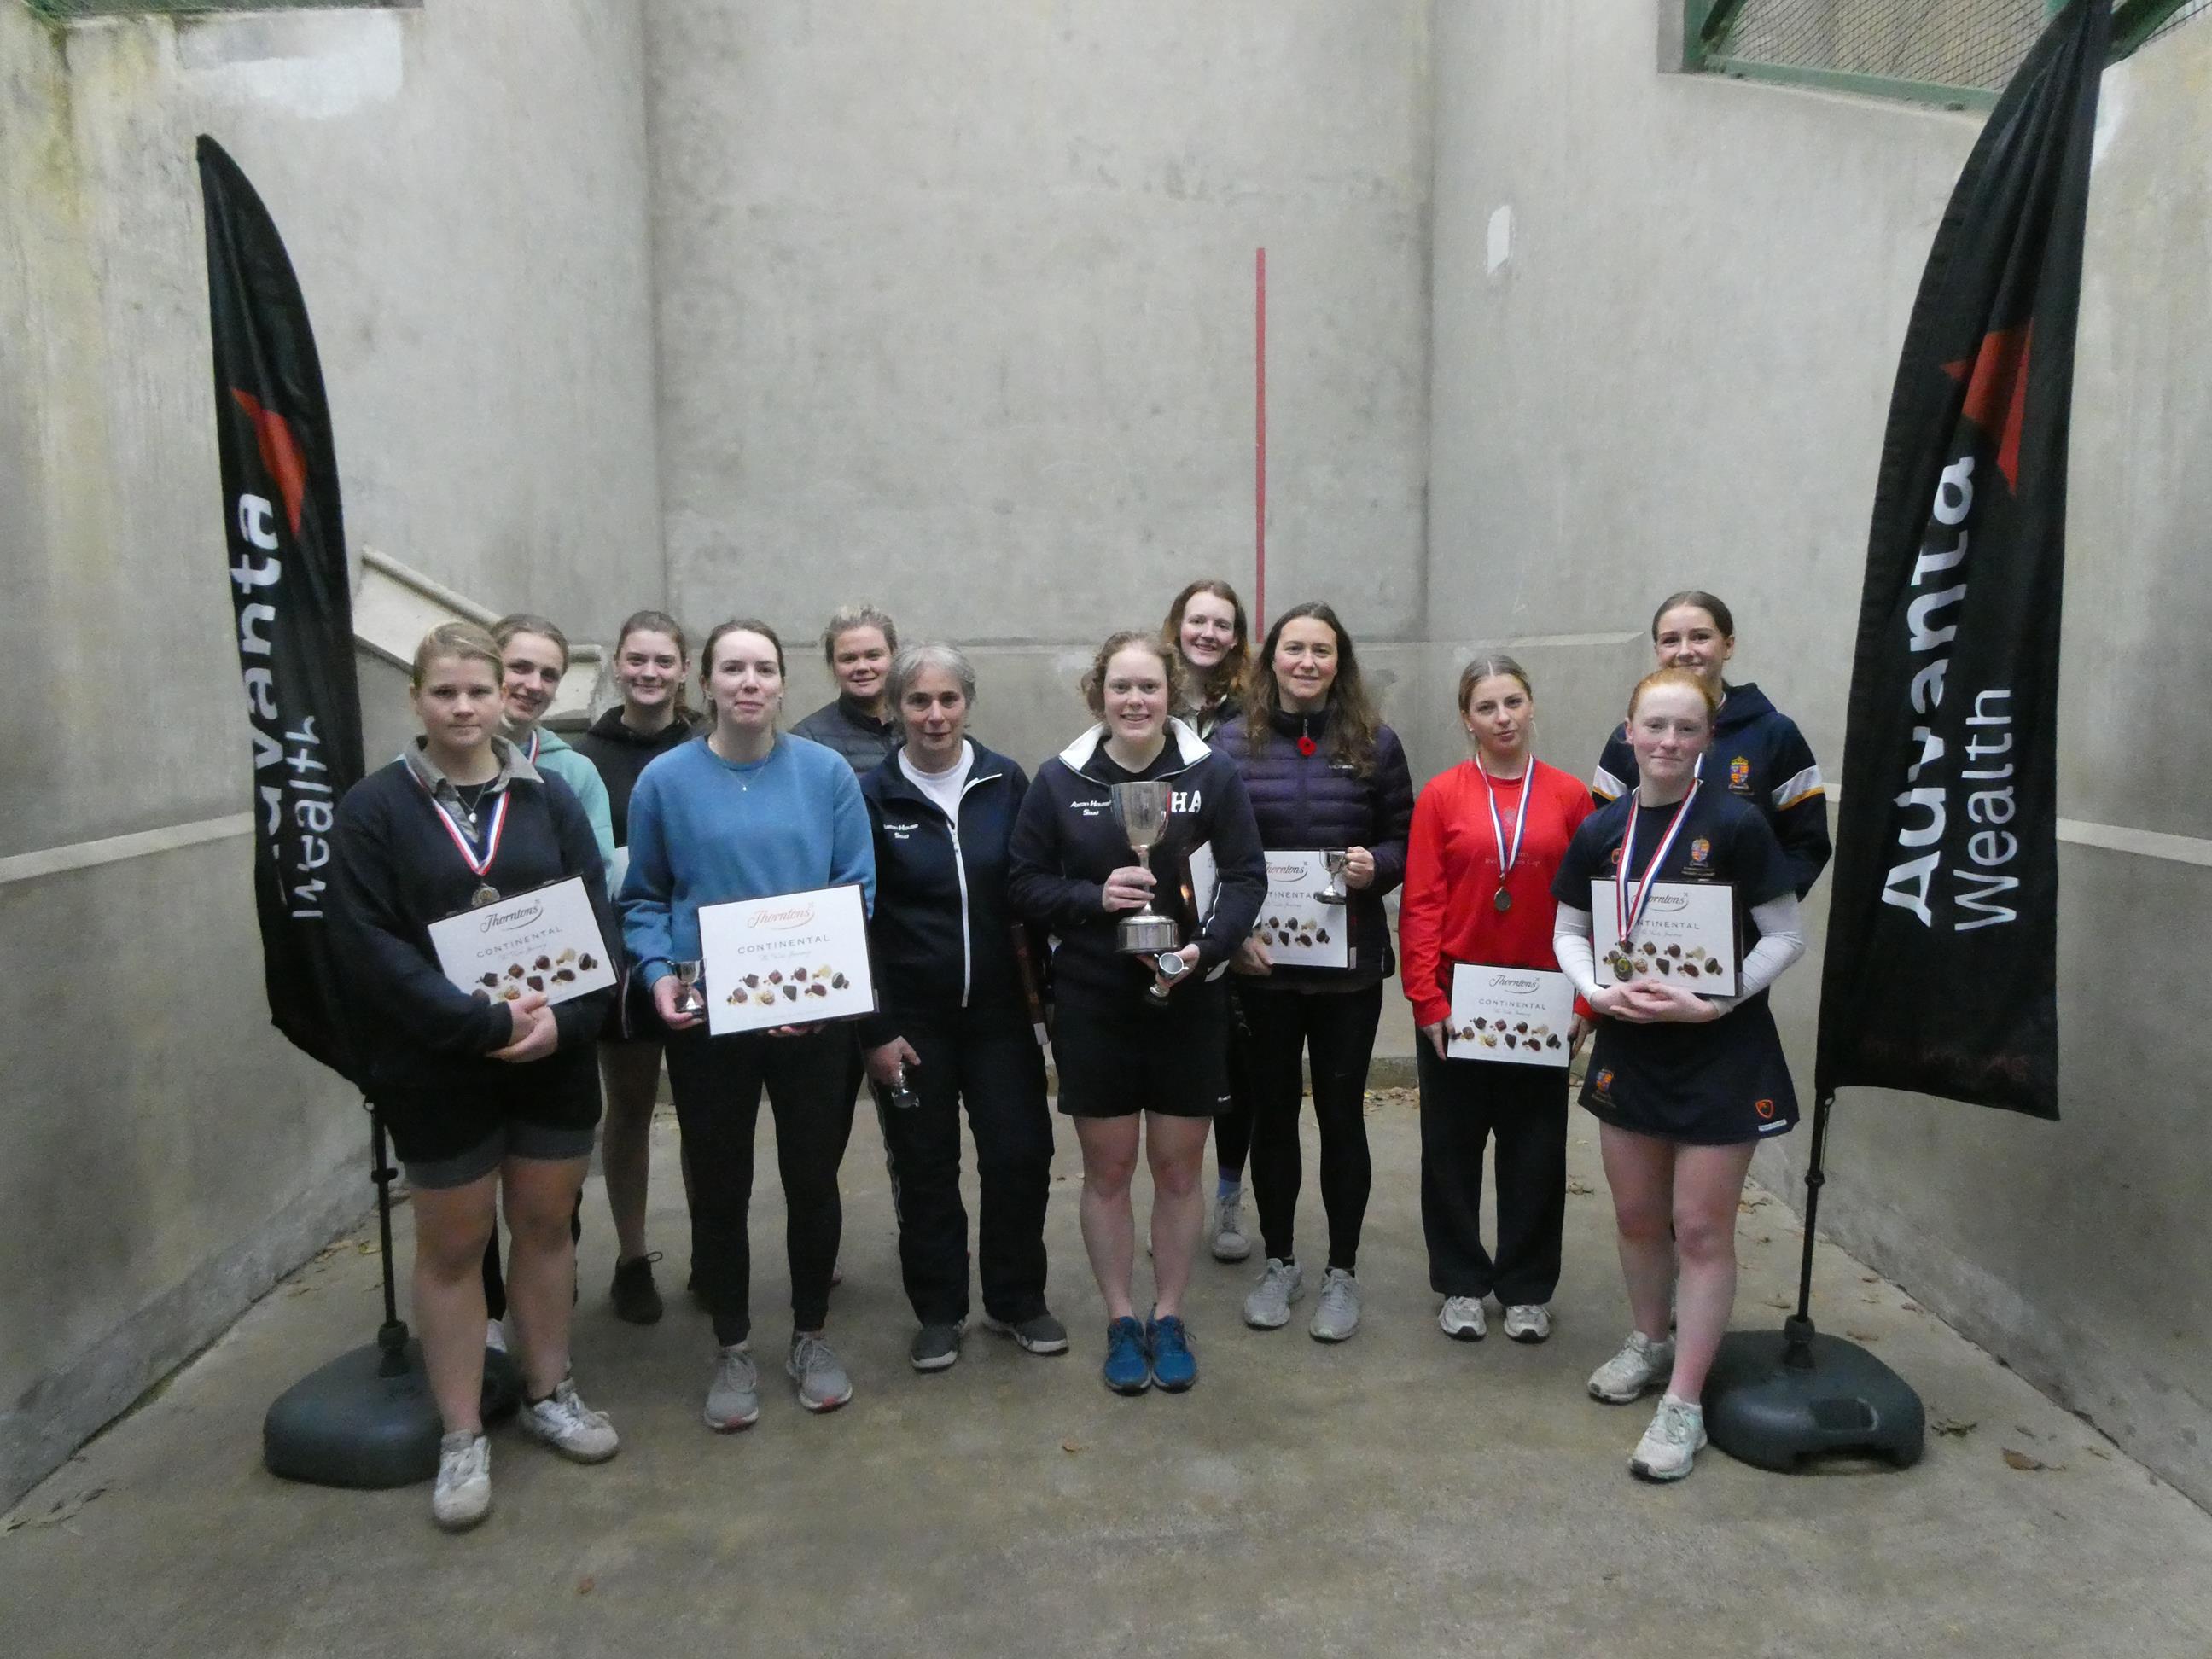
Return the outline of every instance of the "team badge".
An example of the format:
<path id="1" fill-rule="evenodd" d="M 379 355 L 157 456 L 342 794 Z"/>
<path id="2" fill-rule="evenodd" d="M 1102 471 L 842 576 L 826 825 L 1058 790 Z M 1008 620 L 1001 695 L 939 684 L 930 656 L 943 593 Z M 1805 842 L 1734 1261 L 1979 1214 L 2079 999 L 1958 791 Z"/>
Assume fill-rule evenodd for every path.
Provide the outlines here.
<path id="1" fill-rule="evenodd" d="M 1750 767 L 1747 757 L 1739 756 L 1730 760 L 1729 770 L 1729 782 L 1731 789 L 1742 790 L 1748 787 Z"/>
<path id="2" fill-rule="evenodd" d="M 1602 1096 L 1608 1092 L 1614 1075 L 1610 1068 L 1600 1069 L 1595 1075 L 1594 1084 L 1595 1092 Z"/>
<path id="3" fill-rule="evenodd" d="M 1711 843 L 1708 839 L 1701 837 L 1693 841 L 1690 848 L 1691 861 L 1694 865 L 1702 866 L 1707 864 L 1711 851 Z"/>
<path id="4" fill-rule="evenodd" d="M 1771 1098 L 1763 1098 L 1757 1101 L 1754 1105 L 1754 1110 L 1762 1120 L 1771 1120 L 1776 1115 L 1777 1108 L 1775 1101 Z"/>

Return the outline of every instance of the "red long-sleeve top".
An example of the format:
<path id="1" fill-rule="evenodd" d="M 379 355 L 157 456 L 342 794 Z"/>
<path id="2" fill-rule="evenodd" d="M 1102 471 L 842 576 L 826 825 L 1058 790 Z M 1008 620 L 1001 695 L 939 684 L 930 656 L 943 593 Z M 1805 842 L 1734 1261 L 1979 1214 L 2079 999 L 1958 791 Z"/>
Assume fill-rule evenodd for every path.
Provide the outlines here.
<path id="1" fill-rule="evenodd" d="M 1556 907 L 1549 887 L 1577 828 L 1594 809 L 1587 787 L 1565 772 L 1536 760 L 1522 780 L 1489 779 L 1469 760 L 1430 780 L 1416 800 L 1400 916 L 1401 978 L 1419 1026 L 1443 1022 L 1449 1015 L 1452 968 L 1461 963 L 1557 970 L 1552 940 Z M 1504 884 L 1512 903 L 1504 913 L 1495 908 L 1501 860 L 1486 794 L 1494 790 L 1499 823 L 1509 850 L 1524 782 L 1533 789 L 1518 858 Z"/>

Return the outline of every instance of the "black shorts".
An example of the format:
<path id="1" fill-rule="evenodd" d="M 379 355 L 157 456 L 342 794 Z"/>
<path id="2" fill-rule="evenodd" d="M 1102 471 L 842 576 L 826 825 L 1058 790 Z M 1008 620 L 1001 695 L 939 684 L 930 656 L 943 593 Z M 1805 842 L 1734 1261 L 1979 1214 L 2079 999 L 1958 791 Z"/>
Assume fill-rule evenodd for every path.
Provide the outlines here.
<path id="1" fill-rule="evenodd" d="M 1231 1106 L 1226 1048 L 1228 1008 L 1224 988 L 1200 984 L 1177 988 L 1167 1009 L 1146 1008 L 1132 1012 L 1064 1005 L 1059 1008 L 1052 1042 L 1058 1081 L 1058 1110 L 1066 1116 L 1120 1118 L 1146 1110 L 1176 1117 L 1210 1119 Z"/>
<path id="2" fill-rule="evenodd" d="M 1650 1137 L 1684 1145 L 1737 1145 L 1778 1138 L 1792 1129 L 1800 1116 L 1792 1080 L 1766 999 L 1762 994 L 1710 1024 L 1632 1024 L 1607 1018 L 1599 1020 L 1579 1103 L 1602 1122 Z"/>
<path id="3" fill-rule="evenodd" d="M 594 1054 L 588 1048 L 515 1066 L 489 1060 L 474 1067 L 467 1084 L 436 1090 L 398 1086 L 373 1087 L 369 1097 L 381 1115 L 411 1184 L 428 1188 L 464 1186 L 495 1169 L 506 1156 L 553 1160 L 589 1156 L 601 1110 L 600 1085 Z"/>

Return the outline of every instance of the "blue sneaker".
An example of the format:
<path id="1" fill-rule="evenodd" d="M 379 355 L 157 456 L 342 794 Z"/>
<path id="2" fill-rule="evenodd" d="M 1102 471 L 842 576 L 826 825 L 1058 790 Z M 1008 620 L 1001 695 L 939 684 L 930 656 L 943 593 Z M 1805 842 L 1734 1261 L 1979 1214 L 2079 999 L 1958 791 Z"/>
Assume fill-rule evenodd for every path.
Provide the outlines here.
<path id="1" fill-rule="evenodd" d="M 1107 1334 L 1107 1352 L 1102 1375 L 1108 1389 L 1128 1396 L 1141 1394 L 1150 1386 L 1152 1376 L 1148 1362 L 1145 1331 L 1132 1316 L 1109 1321 Z"/>
<path id="2" fill-rule="evenodd" d="M 1176 1393 L 1189 1389 L 1196 1381 L 1197 1367 L 1187 1327 L 1178 1316 L 1168 1316 L 1149 1321 L 1145 1336 L 1151 1350 L 1151 1379 L 1163 1390 Z"/>

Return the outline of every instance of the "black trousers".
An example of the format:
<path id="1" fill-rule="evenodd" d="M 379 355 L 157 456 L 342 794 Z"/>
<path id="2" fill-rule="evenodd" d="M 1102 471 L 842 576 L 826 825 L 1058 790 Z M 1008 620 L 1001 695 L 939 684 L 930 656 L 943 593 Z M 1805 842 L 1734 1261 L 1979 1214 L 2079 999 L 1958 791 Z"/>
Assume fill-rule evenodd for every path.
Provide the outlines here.
<path id="1" fill-rule="evenodd" d="M 1382 1007 L 1382 984 L 1352 992 L 1304 994 L 1271 989 L 1247 979 L 1235 986 L 1249 1035 L 1244 1074 L 1253 1111 L 1250 1172 L 1267 1255 L 1293 1260 L 1295 1212 L 1303 1178 L 1299 1119 L 1304 1090 L 1301 1051 L 1310 1049 L 1312 1092 L 1320 1142 L 1322 1191 L 1329 1231 L 1328 1266 L 1353 1272 L 1371 1184 L 1371 1164 L 1364 1118 L 1364 1096 Z"/>
<path id="2" fill-rule="evenodd" d="M 1043 1237 L 1054 1141 L 1042 1058 L 1025 1011 L 951 1009 L 920 1016 L 900 1016 L 900 1034 L 921 1058 L 905 1079 L 920 1103 L 912 1108 L 893 1107 L 887 1090 L 873 1091 L 890 1167 L 904 1288 L 918 1320 L 924 1324 L 958 1322 L 970 1312 L 968 1218 L 960 1189 L 962 1106 L 975 1142 L 981 1211 L 976 1255 L 985 1313 L 1000 1322 L 1017 1324 L 1044 1312 L 1047 1257 Z"/>
<path id="3" fill-rule="evenodd" d="M 852 1099 L 839 1097 L 854 1038 L 848 1027 L 839 1024 L 789 1037 L 756 1033 L 710 1038 L 701 1027 L 669 1035 L 665 1051 L 672 1089 L 691 1175 L 696 1271 L 720 1344 L 746 1340 L 750 1328 L 749 1209 L 753 1182 L 757 1121 L 763 1088 L 767 1091 L 775 1123 L 777 1158 L 787 1206 L 787 1236 L 794 1329 L 814 1330 L 823 1325 L 842 1227 L 836 1170 L 851 1127 Z"/>
<path id="4" fill-rule="evenodd" d="M 1231 991 L 1227 1049 L 1231 1104 L 1214 1116 L 1214 1138 L 1218 1171 L 1242 1176 L 1247 1165 L 1253 1134 L 1252 1094 L 1249 1079 L 1249 1037 L 1241 1003 Z"/>
<path id="5" fill-rule="evenodd" d="M 1495 1295 L 1503 1305 L 1547 1304 L 1555 1291 L 1560 1273 L 1565 1215 L 1569 1085 L 1565 1069 L 1439 1058 L 1425 1037 L 1416 1044 L 1422 1141 L 1421 1206 L 1431 1290 L 1448 1297 Z M 1480 1211 L 1486 1144 L 1495 1138 L 1498 1246 L 1494 1259 L 1481 1243 Z"/>

